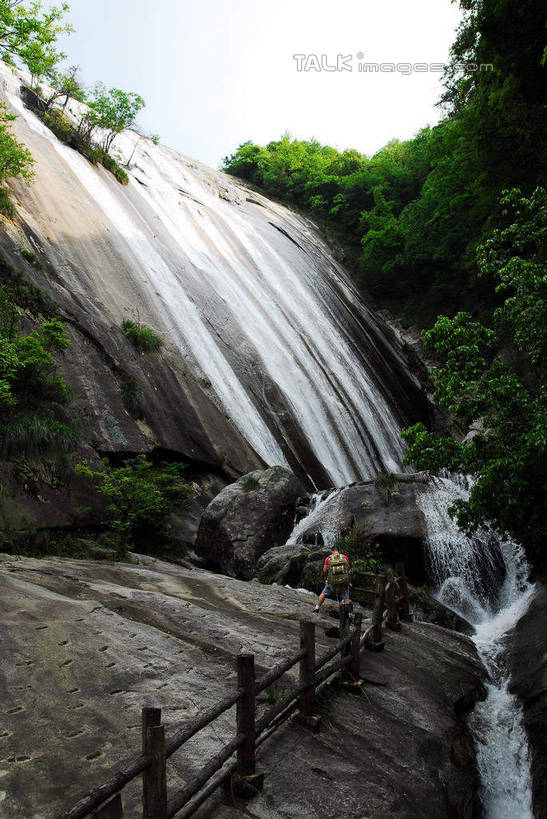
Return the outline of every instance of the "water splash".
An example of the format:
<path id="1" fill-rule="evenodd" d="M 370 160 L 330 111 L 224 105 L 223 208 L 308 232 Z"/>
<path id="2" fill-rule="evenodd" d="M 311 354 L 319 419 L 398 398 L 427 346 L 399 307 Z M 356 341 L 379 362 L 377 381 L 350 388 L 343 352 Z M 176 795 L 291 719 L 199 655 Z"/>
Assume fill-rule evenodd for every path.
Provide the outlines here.
<path id="1" fill-rule="evenodd" d="M 445 477 L 434 480 L 419 493 L 418 500 L 426 521 L 431 575 L 439 600 L 462 615 L 475 626 L 474 642 L 490 676 L 486 700 L 476 706 L 469 723 L 477 741 L 477 758 L 482 784 L 482 797 L 486 819 L 532 819 L 532 793 L 527 741 L 522 720 L 522 710 L 517 698 L 510 693 L 508 677 L 504 662 L 505 636 L 527 609 L 534 588 L 527 580 L 528 568 L 522 548 L 510 540 L 499 541 L 486 528 L 471 538 L 463 536 L 448 513 L 448 508 L 457 498 L 467 498 L 467 487 L 461 480 L 457 483 Z M 500 576 L 500 560 L 503 570 Z"/>
<path id="2" fill-rule="evenodd" d="M 296 523 L 286 544 L 295 544 L 302 543 L 304 534 L 309 531 L 315 531 L 321 534 L 323 545 L 330 546 L 340 534 L 343 527 L 341 515 L 341 505 L 337 502 L 344 490 L 344 488 L 327 490 L 313 494 L 307 515 Z"/>

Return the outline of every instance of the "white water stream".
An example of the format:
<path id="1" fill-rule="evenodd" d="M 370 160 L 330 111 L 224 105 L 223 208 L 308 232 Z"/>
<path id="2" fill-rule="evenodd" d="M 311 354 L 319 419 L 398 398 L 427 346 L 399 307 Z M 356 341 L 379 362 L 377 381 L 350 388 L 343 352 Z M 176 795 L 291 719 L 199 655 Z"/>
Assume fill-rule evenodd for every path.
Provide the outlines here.
<path id="1" fill-rule="evenodd" d="M 504 661 L 504 637 L 526 611 L 533 589 L 527 580 L 528 569 L 522 548 L 511 541 L 499 542 L 486 530 L 470 539 L 463 535 L 448 514 L 448 509 L 457 499 L 466 497 L 466 489 L 447 478 L 439 478 L 420 492 L 418 500 L 427 522 L 431 574 L 439 600 L 458 612 L 475 626 L 476 632 L 472 638 L 490 675 L 486 700 L 476 706 L 469 724 L 477 741 L 477 757 L 482 783 L 482 797 L 486 819 L 532 819 L 532 793 L 527 741 L 522 722 L 522 710 L 517 698 L 508 691 L 509 680 Z M 506 575 L 500 583 L 500 569 L 502 565 Z"/>
<path id="2" fill-rule="evenodd" d="M 531 781 L 527 741 L 522 722 L 522 710 L 516 698 L 508 690 L 508 676 L 504 663 L 504 637 L 526 610 L 534 587 L 527 581 L 528 567 L 521 547 L 510 541 L 501 542 L 493 533 L 483 529 L 470 538 L 461 533 L 447 510 L 456 500 L 468 497 L 468 486 L 465 477 L 431 479 L 430 483 L 416 486 L 417 502 L 426 519 L 429 574 L 438 599 L 474 625 L 476 631 L 472 638 L 490 677 L 485 701 L 476 705 L 469 722 L 477 742 L 477 757 L 482 783 L 481 793 L 486 819 L 533 819 Z M 308 515 L 296 523 L 288 543 L 299 543 L 306 532 L 320 532 L 326 546 L 338 536 L 343 525 L 344 488 L 315 494 L 312 499 Z"/>

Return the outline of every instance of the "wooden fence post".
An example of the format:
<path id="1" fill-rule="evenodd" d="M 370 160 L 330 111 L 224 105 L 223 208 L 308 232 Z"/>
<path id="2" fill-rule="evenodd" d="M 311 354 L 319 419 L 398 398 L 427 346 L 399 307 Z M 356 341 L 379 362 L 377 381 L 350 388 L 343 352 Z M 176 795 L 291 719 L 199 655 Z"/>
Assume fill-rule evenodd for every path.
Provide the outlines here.
<path id="1" fill-rule="evenodd" d="M 167 819 L 166 766 L 165 737 L 164 727 L 161 723 L 161 709 L 145 707 L 142 712 L 143 753 L 152 756 L 153 761 L 149 768 L 143 771 L 143 819 Z"/>
<path id="2" fill-rule="evenodd" d="M 386 625 L 392 630 L 401 630 L 401 624 L 398 617 L 397 606 L 397 598 L 395 580 L 393 571 L 390 567 L 386 572 L 386 576 L 387 582 L 385 590 L 385 595 L 387 612 Z"/>
<path id="3" fill-rule="evenodd" d="M 369 650 L 376 651 L 380 651 L 384 648 L 384 644 L 382 640 L 382 620 L 385 603 L 385 578 L 382 574 L 377 577 L 376 593 L 372 617 L 371 637 L 366 640 L 366 646 Z"/>
<path id="4" fill-rule="evenodd" d="M 300 661 L 299 671 L 300 683 L 304 684 L 307 686 L 300 696 L 300 714 L 305 718 L 314 716 L 315 696 L 315 686 L 314 682 L 315 668 L 315 622 L 304 621 L 300 623 L 300 647 L 307 652 Z"/>
<path id="5" fill-rule="evenodd" d="M 395 568 L 399 583 L 400 591 L 401 592 L 399 606 L 401 619 L 412 623 L 412 615 L 410 611 L 408 585 L 404 565 L 403 563 L 397 563 Z"/>
<path id="6" fill-rule="evenodd" d="M 354 621 L 354 628 L 352 636 L 351 647 L 352 662 L 351 663 L 350 670 L 353 677 L 356 681 L 360 679 L 360 658 L 361 644 L 360 646 L 361 636 L 362 615 L 360 612 L 355 614 Z"/>
<path id="7" fill-rule="evenodd" d="M 242 653 L 237 656 L 238 687 L 245 690 L 237 703 L 237 734 L 242 734 L 246 738 L 237 753 L 237 772 L 240 777 L 246 777 L 255 775 L 255 723 L 256 713 L 255 690 L 255 676 L 254 655 Z"/>

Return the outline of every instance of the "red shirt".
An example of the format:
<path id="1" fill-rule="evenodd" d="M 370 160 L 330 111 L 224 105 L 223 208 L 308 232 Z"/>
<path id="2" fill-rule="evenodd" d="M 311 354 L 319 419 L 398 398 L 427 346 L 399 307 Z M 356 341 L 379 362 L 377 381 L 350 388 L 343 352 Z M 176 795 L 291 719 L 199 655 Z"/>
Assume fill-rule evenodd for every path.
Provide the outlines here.
<path id="1" fill-rule="evenodd" d="M 328 564 L 333 555 L 328 555 L 330 556 L 327 556 L 324 562 L 324 569 L 328 567 Z M 349 564 L 349 560 L 347 556 L 343 554 L 340 554 L 341 558 L 342 556 Z"/>

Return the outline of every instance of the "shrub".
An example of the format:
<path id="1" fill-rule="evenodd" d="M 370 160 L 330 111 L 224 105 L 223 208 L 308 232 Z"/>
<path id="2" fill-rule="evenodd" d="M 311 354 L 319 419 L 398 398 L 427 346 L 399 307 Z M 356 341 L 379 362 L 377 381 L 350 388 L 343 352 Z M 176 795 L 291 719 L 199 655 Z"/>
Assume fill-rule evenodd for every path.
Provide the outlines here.
<path id="1" fill-rule="evenodd" d="M 141 392 L 140 388 L 136 380 L 132 378 L 129 378 L 123 381 L 122 386 L 123 403 L 126 410 L 131 414 L 138 418 L 142 416 L 142 410 L 140 402 Z"/>
<path id="2" fill-rule="evenodd" d="M 34 455 L 40 455 L 52 452 L 68 452 L 78 440 L 78 434 L 74 427 L 59 421 L 50 416 L 43 417 L 33 414 L 26 414 L 0 426 L 0 445 L 5 456 Z"/>
<path id="3" fill-rule="evenodd" d="M 260 484 L 259 480 L 252 474 L 247 474 L 240 479 L 240 482 L 246 492 L 252 491 L 257 488 Z"/>
<path id="4" fill-rule="evenodd" d="M 103 471 L 93 471 L 85 462 L 76 466 L 76 471 L 92 480 L 100 493 L 110 500 L 107 523 L 111 532 L 111 545 L 115 547 L 121 557 L 131 548 L 142 548 L 147 551 L 156 551 L 169 543 L 170 537 L 167 525 L 168 515 L 174 507 L 188 508 L 193 494 L 192 487 L 182 482 L 181 474 L 186 465 L 179 463 L 163 463 L 155 467 L 144 454 L 128 460 L 120 467 L 114 467 L 103 459 Z"/>
<path id="5" fill-rule="evenodd" d="M 66 144 L 71 145 L 75 133 L 75 129 L 71 121 L 59 111 L 55 109 L 51 109 L 41 114 L 42 121 L 57 137 L 61 141 Z"/>
<path id="6" fill-rule="evenodd" d="M 101 161 L 104 167 L 112 173 L 121 184 L 127 185 L 129 181 L 129 177 L 123 168 L 117 163 L 115 159 L 105 152 L 103 151 Z"/>
<path id="7" fill-rule="evenodd" d="M 349 558 L 351 564 L 354 577 L 361 572 L 365 572 L 376 573 L 381 571 L 383 567 L 382 553 L 379 544 L 373 543 L 368 531 L 370 527 L 368 523 L 355 525 L 342 535 L 335 542 L 336 547 Z"/>
<path id="8" fill-rule="evenodd" d="M 158 351 L 162 344 L 161 340 L 152 329 L 141 322 L 137 319 L 127 319 L 123 321 L 122 328 L 127 339 L 131 341 L 135 348 L 141 352 Z"/>
<path id="9" fill-rule="evenodd" d="M 15 209 L 10 199 L 8 191 L 4 188 L 0 188 L 0 212 L 5 216 L 12 219 L 15 215 Z"/>
<path id="10" fill-rule="evenodd" d="M 20 253 L 23 258 L 31 264 L 36 267 L 41 267 L 42 265 L 41 261 L 37 255 L 32 251 L 25 248 L 20 248 Z"/>

